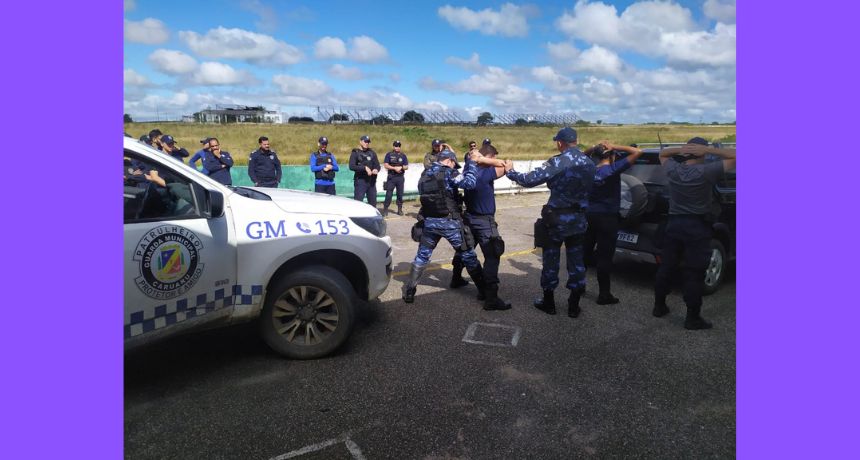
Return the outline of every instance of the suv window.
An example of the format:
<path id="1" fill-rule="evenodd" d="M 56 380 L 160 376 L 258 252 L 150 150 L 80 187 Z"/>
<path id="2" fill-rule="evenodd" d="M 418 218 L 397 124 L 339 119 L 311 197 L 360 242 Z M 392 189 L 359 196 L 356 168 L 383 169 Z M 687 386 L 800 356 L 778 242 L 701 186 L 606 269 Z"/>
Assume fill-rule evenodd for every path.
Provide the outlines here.
<path id="1" fill-rule="evenodd" d="M 123 189 L 124 207 L 124 223 L 166 220 L 173 220 L 203 217 L 192 187 L 191 181 L 164 165 L 152 161 L 126 150 L 124 156 L 124 185 Z"/>

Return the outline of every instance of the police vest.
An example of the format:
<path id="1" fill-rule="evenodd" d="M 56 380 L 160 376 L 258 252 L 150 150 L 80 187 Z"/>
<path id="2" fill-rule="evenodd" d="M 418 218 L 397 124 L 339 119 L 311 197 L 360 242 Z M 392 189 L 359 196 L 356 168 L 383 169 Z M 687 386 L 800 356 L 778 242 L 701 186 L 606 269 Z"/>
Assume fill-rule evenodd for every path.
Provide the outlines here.
<path id="1" fill-rule="evenodd" d="M 388 155 L 388 164 L 393 167 L 400 166 L 404 165 L 403 159 L 404 161 L 404 156 L 402 153 L 398 154 L 391 152 Z M 398 172 L 389 169 L 388 174 L 395 175 L 401 175 L 405 173 L 404 171 Z"/>
<path id="2" fill-rule="evenodd" d="M 333 164 L 332 157 L 332 153 L 327 153 L 323 154 L 318 151 L 313 153 L 315 164 L 318 166 L 322 164 Z M 332 170 L 326 171 L 320 170 L 315 172 L 315 179 L 333 180 L 335 176 L 335 172 L 332 168 Z"/>
<path id="3" fill-rule="evenodd" d="M 440 217 L 459 218 L 459 207 L 450 191 L 446 188 L 445 179 L 445 169 L 440 169 L 433 175 L 422 175 L 418 182 L 418 189 L 420 194 L 421 214 L 426 217 Z"/>

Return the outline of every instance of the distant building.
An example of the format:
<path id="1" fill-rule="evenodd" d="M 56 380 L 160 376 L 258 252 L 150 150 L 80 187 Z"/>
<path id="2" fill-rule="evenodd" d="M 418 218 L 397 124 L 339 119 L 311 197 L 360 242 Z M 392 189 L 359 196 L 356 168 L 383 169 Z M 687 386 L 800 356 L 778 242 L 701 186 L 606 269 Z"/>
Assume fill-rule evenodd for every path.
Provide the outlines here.
<path id="1" fill-rule="evenodd" d="M 196 121 L 204 123 L 283 123 L 283 118 L 281 113 L 276 111 L 268 110 L 261 106 L 237 106 L 239 105 L 226 106 L 216 105 L 216 109 L 206 109 L 196 113 L 191 117 Z"/>

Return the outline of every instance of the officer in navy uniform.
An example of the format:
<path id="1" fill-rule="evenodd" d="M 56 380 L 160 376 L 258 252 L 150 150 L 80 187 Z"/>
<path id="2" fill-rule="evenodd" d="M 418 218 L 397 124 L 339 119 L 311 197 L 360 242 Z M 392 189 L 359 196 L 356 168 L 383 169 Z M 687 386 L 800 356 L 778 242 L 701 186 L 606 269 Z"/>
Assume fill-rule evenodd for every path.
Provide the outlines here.
<path id="1" fill-rule="evenodd" d="M 225 185 L 232 185 L 232 178 L 230 172 L 234 162 L 229 152 L 221 150 L 220 141 L 214 137 L 209 140 L 210 154 L 206 155 L 203 161 L 203 167 L 209 171 L 209 176 L 214 180 Z"/>
<path id="2" fill-rule="evenodd" d="M 445 238 L 456 250 L 461 251 L 461 257 L 472 279 L 480 291 L 484 288 L 482 268 L 473 249 L 465 246 L 463 235 L 463 224 L 458 205 L 454 201 L 455 188 L 472 189 L 476 186 L 476 166 L 472 161 L 467 160 L 462 176 L 455 169 L 456 163 L 456 154 L 449 150 L 443 150 L 438 154 L 434 163 L 422 173 L 418 186 L 420 195 L 421 207 L 420 214 L 424 217 L 423 231 L 416 256 L 411 266 L 409 277 L 403 288 L 403 298 L 406 303 L 413 303 L 419 280 L 430 260 L 433 251 L 441 238 Z"/>
<path id="3" fill-rule="evenodd" d="M 588 211 L 586 215 L 588 226 L 585 237 L 584 250 L 584 260 L 596 260 L 597 276 L 599 292 L 596 302 L 599 305 L 617 304 L 620 300 L 611 294 L 610 276 L 620 222 L 621 174 L 632 166 L 643 153 L 640 148 L 613 144 L 606 140 L 584 152 L 597 166 L 593 187 L 589 196 Z M 627 154 L 624 158 L 618 159 L 619 151 Z"/>
<path id="4" fill-rule="evenodd" d="M 476 172 L 476 188 L 469 190 L 465 190 L 465 205 L 464 222 L 474 239 L 481 248 L 484 258 L 483 270 L 485 298 L 484 310 L 505 310 L 510 309 L 511 305 L 498 297 L 499 282 L 498 273 L 500 262 L 500 258 L 505 249 L 504 242 L 498 231 L 498 226 L 494 217 L 496 206 L 494 192 L 494 181 L 505 175 L 504 162 L 496 158 L 497 150 L 491 145 L 485 143 L 479 151 L 473 141 L 467 156 L 479 165 Z"/>
<path id="5" fill-rule="evenodd" d="M 388 152 L 384 158 L 383 166 L 387 171 L 387 178 L 384 187 L 386 191 L 386 196 L 384 201 L 383 216 L 387 216 L 389 207 L 391 203 L 392 195 L 395 189 L 397 194 L 396 202 L 397 206 L 397 215 L 403 215 L 402 208 L 403 203 L 404 179 L 405 172 L 409 166 L 408 159 L 405 153 L 401 153 L 401 143 L 398 139 L 393 142 L 393 151 Z"/>
<path id="6" fill-rule="evenodd" d="M 190 156 L 189 152 L 184 148 L 178 147 L 175 142 L 175 139 L 170 135 L 166 134 L 161 137 L 161 142 L 163 146 L 163 151 L 178 161 L 183 162 L 183 158 L 186 158 Z"/>
<path id="7" fill-rule="evenodd" d="M 354 178 L 354 199 L 358 201 L 362 201 L 366 195 L 368 204 L 375 207 L 377 202 L 376 197 L 377 192 L 376 187 L 376 181 L 380 166 L 376 152 L 370 148 L 371 138 L 364 134 L 360 139 L 360 148 L 352 150 L 349 162 L 349 167 L 355 173 Z"/>
<path id="8" fill-rule="evenodd" d="M 248 169 L 248 173 L 255 186 L 260 187 L 270 187 L 277 188 L 282 176 L 281 164 L 275 151 L 271 150 L 269 140 L 265 135 L 258 138 L 259 149 L 250 154 Z"/>
<path id="9" fill-rule="evenodd" d="M 431 151 L 426 154 L 423 161 L 423 165 L 425 170 L 429 169 L 434 162 L 437 161 L 437 157 L 438 153 L 442 150 L 443 141 L 439 139 L 433 139 L 431 142 Z"/>
<path id="10" fill-rule="evenodd" d="M 551 196 L 541 213 L 549 239 L 543 243 L 541 283 L 543 298 L 535 301 L 535 307 L 549 314 L 556 314 L 554 291 L 559 282 L 560 248 L 563 242 L 566 250 L 568 278 L 566 286 L 570 291 L 568 302 L 568 316 L 576 317 L 580 314 L 579 299 L 585 288 L 585 268 L 583 262 L 583 237 L 587 227 L 585 214 L 588 204 L 588 196 L 592 187 L 596 170 L 594 163 L 577 148 L 577 132 L 569 127 L 564 127 L 553 138 L 560 153 L 550 158 L 541 166 L 528 173 L 519 173 L 513 170 L 513 162 L 509 160 L 505 163 L 506 175 L 510 180 L 526 187 L 547 183 Z"/>
<path id="11" fill-rule="evenodd" d="M 713 222 L 715 217 L 712 213 L 714 187 L 727 171 L 735 168 L 735 150 L 709 147 L 707 141 L 700 137 L 693 137 L 684 147 L 663 149 L 659 156 L 669 184 L 669 210 L 662 250 L 662 259 L 657 272 L 655 286 L 655 304 L 652 314 L 658 318 L 670 313 L 665 301 L 671 287 L 671 274 L 680 263 L 683 255 L 683 273 L 684 277 L 683 296 L 687 309 L 684 327 L 689 330 L 710 329 L 712 324 L 701 317 L 701 311 L 705 272 L 708 266 L 712 251 L 710 244 L 713 232 Z M 707 154 L 717 155 L 722 160 L 705 163 L 703 158 Z"/>
<path id="12" fill-rule="evenodd" d="M 335 178 L 336 173 L 339 169 L 335 156 L 327 151 L 329 140 L 324 136 L 318 139 L 318 150 L 315 152 L 311 152 L 309 162 L 311 171 L 315 174 L 315 192 L 336 195 Z"/>
<path id="13" fill-rule="evenodd" d="M 199 159 L 202 165 L 205 160 L 206 155 L 209 154 L 209 137 L 205 137 L 200 140 L 201 149 L 198 151 L 189 159 L 188 164 L 192 167 L 196 169 L 196 163 Z M 200 172 L 208 176 L 208 171 L 203 167 Z"/>

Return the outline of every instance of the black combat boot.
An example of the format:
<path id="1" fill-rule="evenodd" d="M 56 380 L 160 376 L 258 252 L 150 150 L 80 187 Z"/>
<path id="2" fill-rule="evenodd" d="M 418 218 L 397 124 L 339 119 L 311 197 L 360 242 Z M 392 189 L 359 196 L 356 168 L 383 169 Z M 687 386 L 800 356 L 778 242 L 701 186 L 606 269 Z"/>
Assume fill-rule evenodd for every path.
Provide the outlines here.
<path id="1" fill-rule="evenodd" d="M 579 303 L 581 296 L 582 290 L 571 290 L 570 295 L 568 299 L 568 316 L 572 318 L 578 317 L 581 312 L 581 307 L 580 309 Z"/>
<path id="2" fill-rule="evenodd" d="M 402 208 L 402 204 L 398 204 L 397 206 L 397 210 L 396 214 L 400 216 L 404 215 L 403 214 Z"/>
<path id="3" fill-rule="evenodd" d="M 554 301 L 554 290 L 543 290 L 543 299 L 538 299 L 534 301 L 534 306 L 538 309 L 550 315 L 556 315 L 556 309 Z"/>
<path id="4" fill-rule="evenodd" d="M 407 303 L 412 303 L 414 300 L 415 294 L 417 290 L 418 281 L 426 267 L 427 266 L 418 266 L 412 263 L 410 270 L 409 278 L 404 285 L 404 292 L 402 298 Z"/>
<path id="5" fill-rule="evenodd" d="M 464 266 L 460 257 L 455 257 L 452 262 L 453 266 L 452 273 L 452 277 L 449 286 L 454 289 L 466 286 L 470 283 L 462 277 L 462 273 Z"/>
<path id="6" fill-rule="evenodd" d="M 498 297 L 498 290 L 499 286 L 497 282 L 492 284 L 487 284 L 485 289 L 486 297 L 483 309 L 486 310 L 507 310 L 511 308 L 511 304 L 503 300 Z"/>
<path id="7" fill-rule="evenodd" d="M 701 305 L 694 307 L 687 306 L 687 315 L 684 324 L 685 329 L 694 330 L 709 329 L 713 327 L 712 323 L 702 318 L 700 314 L 701 310 Z"/>
<path id="8" fill-rule="evenodd" d="M 387 217 L 389 211 L 387 206 L 385 206 L 382 211 L 382 215 L 383 217 Z"/>
<path id="9" fill-rule="evenodd" d="M 668 314 L 670 311 L 666 303 L 666 296 L 661 296 L 657 295 L 659 296 L 655 296 L 655 301 L 654 308 L 651 314 L 656 317 L 662 317 Z"/>
<path id="10" fill-rule="evenodd" d="M 472 270 L 468 270 L 468 272 L 477 289 L 477 300 L 482 301 L 486 300 L 486 295 L 485 288 L 486 288 L 483 277 L 483 272 L 482 268 L 479 264 L 478 267 Z"/>
<path id="11" fill-rule="evenodd" d="M 599 293 L 596 302 L 599 305 L 603 305 L 616 304 L 620 302 L 619 299 L 613 296 L 610 291 L 610 277 L 608 273 L 598 273 L 597 277 L 599 286 Z"/>

